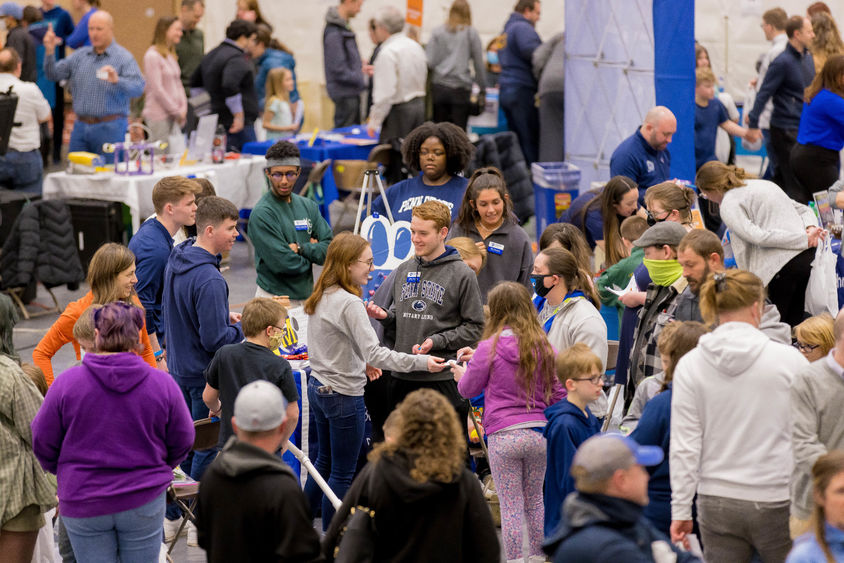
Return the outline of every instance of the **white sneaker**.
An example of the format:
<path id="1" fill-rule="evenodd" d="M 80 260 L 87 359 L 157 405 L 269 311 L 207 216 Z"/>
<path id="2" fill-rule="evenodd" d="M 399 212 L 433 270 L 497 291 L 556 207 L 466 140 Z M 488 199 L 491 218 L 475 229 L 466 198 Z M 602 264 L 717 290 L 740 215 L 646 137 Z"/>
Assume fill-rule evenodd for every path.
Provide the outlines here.
<path id="1" fill-rule="evenodd" d="M 196 527 L 193 522 L 189 521 L 186 526 L 187 530 L 187 545 L 191 547 L 197 547 L 199 546 L 198 542 L 197 531 Z"/>
<path id="2" fill-rule="evenodd" d="M 178 530 L 181 523 L 181 518 L 174 520 L 169 520 L 165 518 L 164 523 L 164 530 L 165 542 L 169 544 L 173 539 Z M 186 528 L 182 529 L 182 534 L 186 533 Z"/>

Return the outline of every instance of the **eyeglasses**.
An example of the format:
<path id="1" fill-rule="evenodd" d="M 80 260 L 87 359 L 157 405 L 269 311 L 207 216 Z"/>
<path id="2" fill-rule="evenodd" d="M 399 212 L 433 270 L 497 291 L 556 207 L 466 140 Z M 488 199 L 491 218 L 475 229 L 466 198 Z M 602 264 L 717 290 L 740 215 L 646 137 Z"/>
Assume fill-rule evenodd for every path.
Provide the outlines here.
<path id="1" fill-rule="evenodd" d="M 293 181 L 299 176 L 300 172 L 298 171 L 277 172 L 269 173 L 269 175 L 272 179 L 279 182 L 282 178 L 286 177 L 288 181 Z"/>
<path id="2" fill-rule="evenodd" d="M 595 385 L 602 385 L 604 380 L 604 374 L 593 374 L 589 377 L 581 378 L 570 378 L 574 381 L 588 381 Z"/>
<path id="3" fill-rule="evenodd" d="M 651 211 L 646 211 L 647 221 L 648 226 L 654 226 L 659 222 L 663 222 L 667 220 L 668 217 L 671 213 L 671 211 L 666 211 L 664 218 L 657 218 L 653 215 Z"/>
<path id="4" fill-rule="evenodd" d="M 371 258 L 371 259 L 365 261 L 363 260 L 357 260 L 357 262 L 363 263 L 368 265 L 371 269 L 372 268 L 374 263 L 374 259 Z"/>
<path id="5" fill-rule="evenodd" d="M 820 346 L 818 345 L 814 345 L 803 343 L 799 341 L 795 341 L 792 345 L 796 348 L 802 353 L 808 353 L 813 351 Z"/>

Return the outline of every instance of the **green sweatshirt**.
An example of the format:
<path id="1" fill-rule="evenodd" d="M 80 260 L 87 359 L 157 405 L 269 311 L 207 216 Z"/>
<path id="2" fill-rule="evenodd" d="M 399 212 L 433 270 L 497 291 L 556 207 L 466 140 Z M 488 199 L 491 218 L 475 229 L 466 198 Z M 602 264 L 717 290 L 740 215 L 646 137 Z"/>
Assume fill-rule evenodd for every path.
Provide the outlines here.
<path id="1" fill-rule="evenodd" d="M 293 193 L 290 203 L 284 202 L 270 191 L 264 194 L 254 208 L 249 218 L 248 233 L 255 248 L 257 284 L 260 288 L 274 295 L 286 295 L 295 300 L 307 300 L 313 289 L 312 264 L 323 265 L 328 246 L 333 236 L 332 230 L 320 213 L 316 203 Z M 298 255 L 290 249 L 289 243 L 297 243 L 299 247 Z M 311 238 L 317 239 L 319 243 L 310 243 Z"/>
<path id="2" fill-rule="evenodd" d="M 618 301 L 618 297 L 605 289 L 609 287 L 616 286 L 623 289 L 628 285 L 631 277 L 638 266 L 642 263 L 644 256 L 644 249 L 639 247 L 633 247 L 630 256 L 623 259 L 606 269 L 599 277 L 596 284 L 601 301 L 603 305 L 617 307 L 620 322 L 624 309 L 624 305 Z"/>

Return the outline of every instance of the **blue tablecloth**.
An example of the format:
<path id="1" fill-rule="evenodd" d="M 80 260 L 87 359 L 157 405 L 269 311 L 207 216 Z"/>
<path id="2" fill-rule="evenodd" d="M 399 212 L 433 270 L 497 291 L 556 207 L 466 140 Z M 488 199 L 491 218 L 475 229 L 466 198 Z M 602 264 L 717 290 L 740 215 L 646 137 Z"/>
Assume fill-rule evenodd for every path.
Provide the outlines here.
<path id="1" fill-rule="evenodd" d="M 372 141 L 364 145 L 350 144 L 327 140 L 318 137 L 312 146 L 308 146 L 308 141 L 304 140 L 296 142 L 302 158 L 317 162 L 328 160 L 367 160 L 370 152 L 377 143 L 377 139 L 368 136 L 364 126 L 352 126 L 324 132 L 328 134 L 342 134 L 345 138 L 366 139 Z M 339 192 L 330 168 L 323 177 L 322 185 L 324 197 L 324 204 L 320 207 L 324 217 L 329 221 L 328 205 L 339 198 Z M 241 152 L 263 156 L 275 140 L 245 143 Z"/>

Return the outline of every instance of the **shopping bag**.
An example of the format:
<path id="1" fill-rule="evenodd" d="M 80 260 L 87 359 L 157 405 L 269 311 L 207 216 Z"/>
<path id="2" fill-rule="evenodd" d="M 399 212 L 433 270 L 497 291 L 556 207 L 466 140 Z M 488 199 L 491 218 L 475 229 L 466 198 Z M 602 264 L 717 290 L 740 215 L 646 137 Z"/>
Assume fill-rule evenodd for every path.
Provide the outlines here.
<path id="1" fill-rule="evenodd" d="M 825 312 L 835 317 L 838 311 L 837 277 L 836 270 L 837 256 L 832 252 L 830 236 L 823 241 L 819 242 L 813 262 L 805 296 L 805 311 L 811 315 L 818 315 Z"/>

